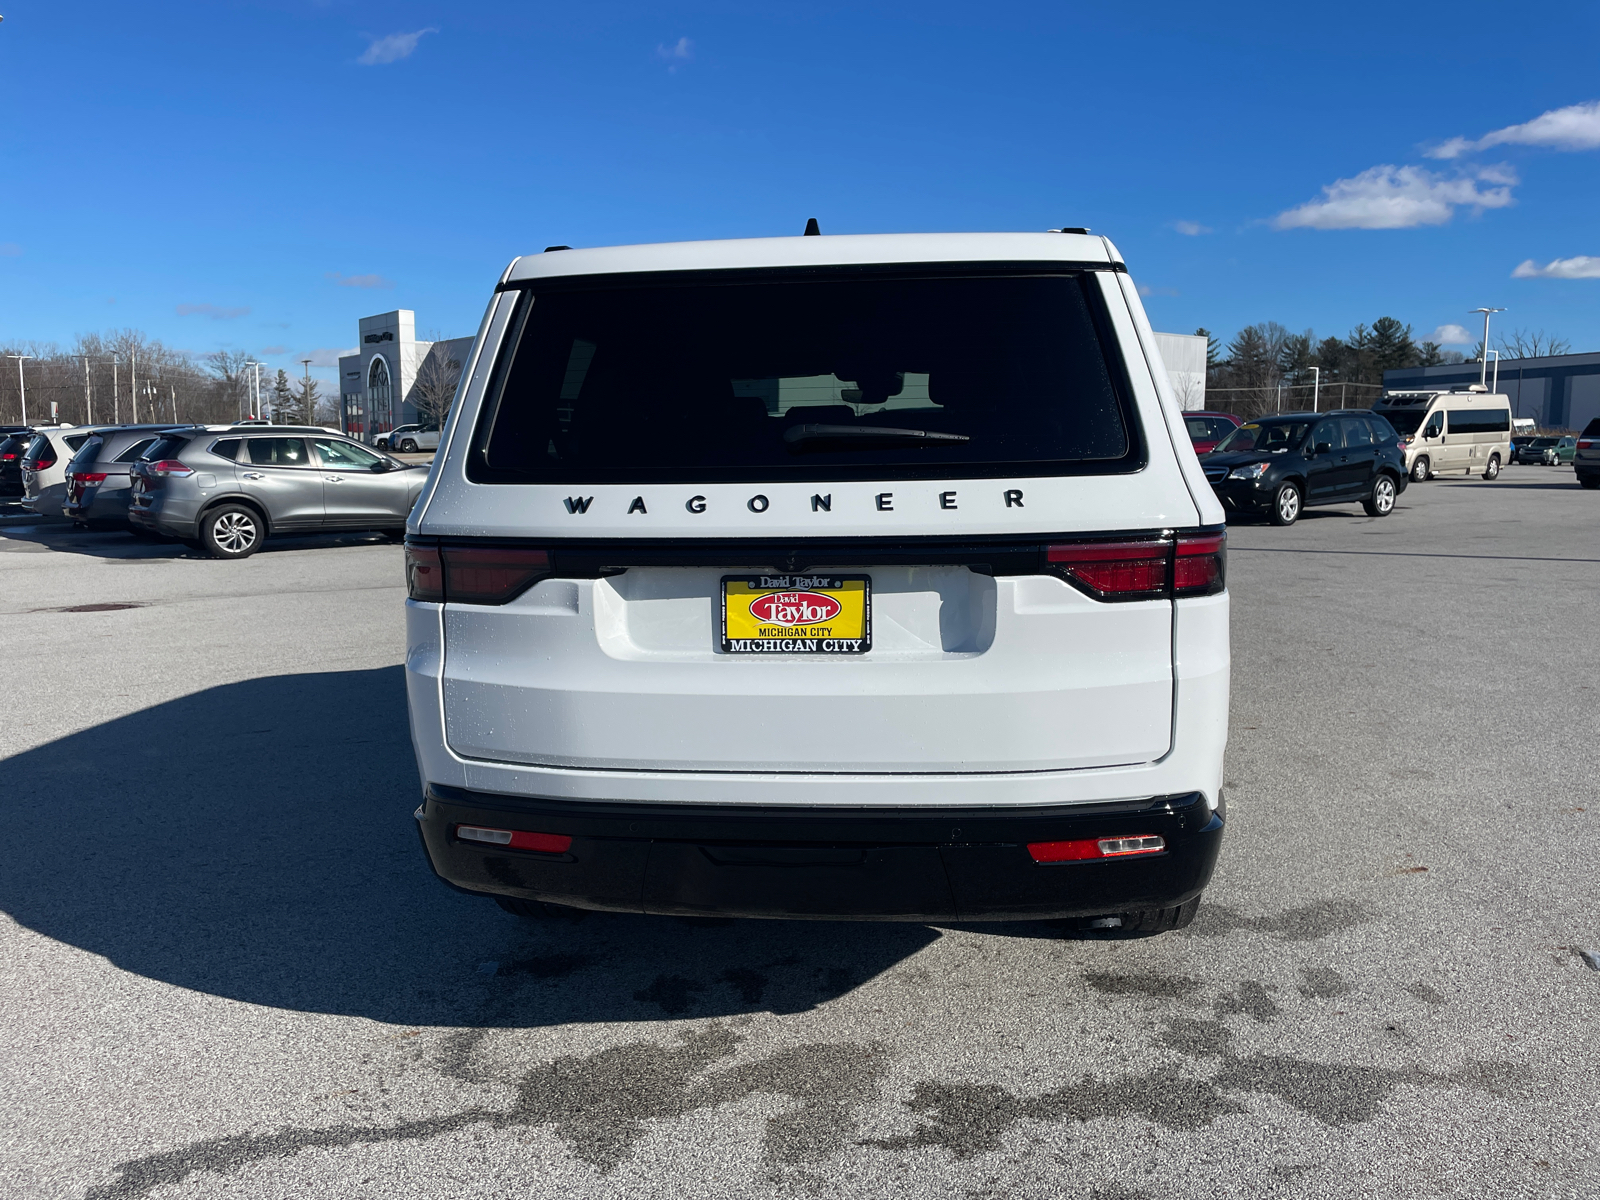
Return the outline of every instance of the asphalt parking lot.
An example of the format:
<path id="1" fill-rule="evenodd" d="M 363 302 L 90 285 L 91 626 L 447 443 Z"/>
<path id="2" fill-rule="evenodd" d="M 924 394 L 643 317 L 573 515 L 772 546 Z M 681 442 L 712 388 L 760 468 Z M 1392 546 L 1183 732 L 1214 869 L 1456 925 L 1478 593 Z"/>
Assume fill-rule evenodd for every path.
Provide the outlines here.
<path id="1" fill-rule="evenodd" d="M 285 540 L 242 562 L 210 562 L 175 546 L 0 520 L 6 719 L 0 726 L 0 1008 L 0 1195 L 19 1198 L 673 1196 L 1257 1197 L 1593 1196 L 1600 1192 L 1599 976 L 1600 890 L 1594 743 L 1600 711 L 1600 501 L 1563 469 L 1519 467 L 1492 484 L 1462 479 L 1411 486 L 1387 520 L 1352 507 L 1313 510 L 1293 529 L 1244 523 L 1231 534 L 1234 688 L 1224 857 L 1194 927 L 1149 939 L 1065 933 L 1054 926 L 719 922 L 604 916 L 531 924 L 448 890 L 426 871 L 410 820 L 418 791 L 404 714 L 401 550 L 375 537 Z"/>

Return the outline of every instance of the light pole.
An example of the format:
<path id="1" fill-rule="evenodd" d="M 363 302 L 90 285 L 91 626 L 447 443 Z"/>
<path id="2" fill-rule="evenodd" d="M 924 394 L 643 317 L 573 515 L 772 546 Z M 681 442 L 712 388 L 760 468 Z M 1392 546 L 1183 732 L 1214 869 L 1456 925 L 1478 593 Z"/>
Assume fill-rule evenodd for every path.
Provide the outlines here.
<path id="1" fill-rule="evenodd" d="M 27 422 L 25 384 L 23 365 L 23 360 L 34 357 L 30 355 L 17 354 L 7 356 L 17 360 L 18 366 L 20 399 L 21 407 L 21 421 L 25 426 Z"/>
<path id="2" fill-rule="evenodd" d="M 137 387 L 137 353 L 134 349 L 131 353 L 130 380 L 130 397 L 132 408 L 132 420 L 134 424 L 138 424 Z"/>
<path id="3" fill-rule="evenodd" d="M 90 378 L 89 356 L 85 355 L 83 359 L 85 370 L 85 392 L 86 414 L 86 423 L 93 425 L 92 412 L 92 400 Z"/>
<path id="4" fill-rule="evenodd" d="M 253 360 L 248 360 L 242 365 L 254 368 L 254 394 L 252 404 L 251 416 L 257 419 L 261 418 L 260 381 L 260 368 L 262 364 Z"/>
<path id="5" fill-rule="evenodd" d="M 113 367 L 113 390 L 114 412 L 114 423 L 120 424 L 120 397 L 118 373 L 118 356 L 114 353 L 112 357 Z"/>
<path id="6" fill-rule="evenodd" d="M 1488 342 L 1490 314 L 1507 311 L 1503 308 L 1479 308 L 1472 310 L 1468 313 L 1482 313 L 1484 320 L 1484 330 L 1483 334 L 1480 377 L 1480 387 L 1487 387 L 1487 373 L 1489 346 Z"/>
<path id="7" fill-rule="evenodd" d="M 304 381 L 302 394 L 303 402 L 307 408 L 311 407 L 309 401 L 310 390 L 309 385 L 309 369 L 310 357 L 302 360 L 304 375 Z M 315 412 L 306 412 L 305 417 L 305 422 L 308 426 L 313 423 Z"/>
<path id="8" fill-rule="evenodd" d="M 1498 369 L 1500 358 L 1500 354 L 1498 350 L 1487 351 L 1487 353 L 1494 355 L 1495 360 L 1491 392 L 1498 393 Z"/>
<path id="9" fill-rule="evenodd" d="M 1314 366 L 1309 368 L 1313 374 L 1314 380 L 1314 399 L 1313 412 L 1319 411 L 1320 388 L 1320 368 Z"/>

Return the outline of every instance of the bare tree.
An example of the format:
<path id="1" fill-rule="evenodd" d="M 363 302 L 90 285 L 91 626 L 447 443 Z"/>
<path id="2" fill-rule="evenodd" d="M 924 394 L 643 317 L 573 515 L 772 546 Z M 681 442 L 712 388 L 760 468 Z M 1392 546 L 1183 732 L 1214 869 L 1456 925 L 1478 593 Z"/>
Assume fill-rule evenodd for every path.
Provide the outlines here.
<path id="1" fill-rule="evenodd" d="M 244 351 L 218 350 L 206 357 L 206 364 L 216 378 L 222 398 L 236 401 L 238 420 L 247 416 L 250 396 L 246 378 L 248 368 L 244 365 L 251 359 Z"/>
<path id="2" fill-rule="evenodd" d="M 412 393 L 419 417 L 423 424 L 442 426 L 452 406 L 461 377 L 462 364 L 450 354 L 456 348 L 442 338 L 435 337 L 431 346 L 417 372 Z"/>
<path id="3" fill-rule="evenodd" d="M 1502 356 L 1509 358 L 1533 358 L 1560 355 L 1570 353 L 1570 341 L 1548 335 L 1542 330 L 1532 331 L 1516 330 L 1506 334 L 1502 334 L 1498 340 L 1498 348 Z"/>

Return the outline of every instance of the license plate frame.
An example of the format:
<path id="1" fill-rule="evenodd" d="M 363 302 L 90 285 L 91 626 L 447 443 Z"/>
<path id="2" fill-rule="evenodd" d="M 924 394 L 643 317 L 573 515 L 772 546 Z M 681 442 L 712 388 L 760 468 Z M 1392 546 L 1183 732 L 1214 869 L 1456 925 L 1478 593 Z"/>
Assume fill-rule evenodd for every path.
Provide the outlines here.
<path id="1" fill-rule="evenodd" d="M 837 656 L 858 656 L 871 651 L 872 635 L 870 576 L 829 573 L 749 574 L 723 575 L 719 600 L 721 646 L 723 653 Z M 780 616 L 793 613 L 798 619 L 763 618 L 756 610 L 758 601 L 771 597 L 781 598 L 765 607 Z M 826 608 L 813 597 L 826 597 L 837 606 L 832 614 L 817 611 Z"/>

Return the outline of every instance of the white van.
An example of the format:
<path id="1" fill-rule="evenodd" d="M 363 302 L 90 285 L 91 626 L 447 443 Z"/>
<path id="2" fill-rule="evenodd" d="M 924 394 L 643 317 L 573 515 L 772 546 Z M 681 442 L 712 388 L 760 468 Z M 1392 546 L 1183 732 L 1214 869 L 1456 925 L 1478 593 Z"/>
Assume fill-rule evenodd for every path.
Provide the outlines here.
<path id="1" fill-rule="evenodd" d="M 1462 391 L 1440 392 L 1422 391 L 1386 392 L 1372 410 L 1384 416 L 1405 439 L 1406 466 L 1412 480 L 1419 482 L 1441 475 L 1478 473 L 1489 482 L 1497 478 L 1503 465 L 1509 462 L 1512 419 L 1509 397 L 1474 387 Z"/>
<path id="2" fill-rule="evenodd" d="M 819 236 L 551 251 L 514 260 L 494 293 L 407 539 L 408 708 L 425 798 L 416 815 L 429 860 L 442 879 L 530 917 L 560 906 L 647 913 L 908 920 L 1073 918 L 1150 931 L 1191 921 L 1221 845 L 1230 670 L 1224 515 L 1197 462 L 1134 286 L 1107 239 L 1066 234 Z"/>

